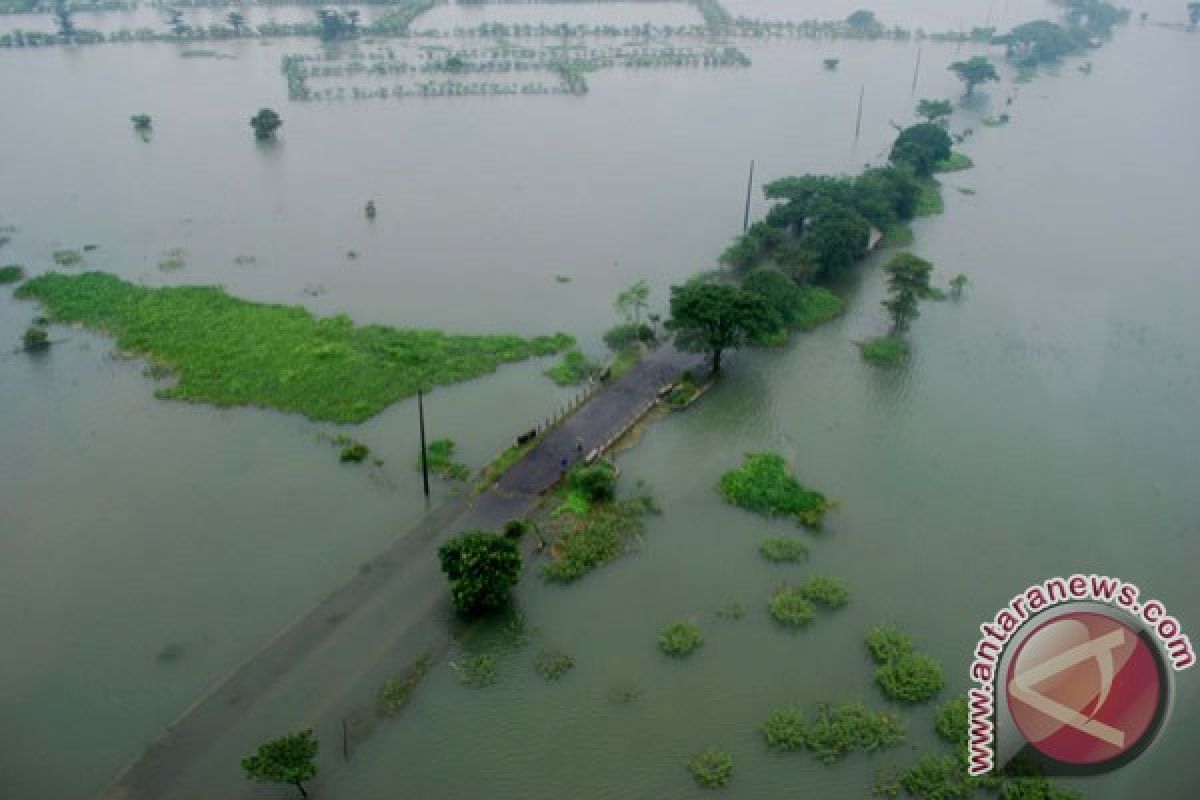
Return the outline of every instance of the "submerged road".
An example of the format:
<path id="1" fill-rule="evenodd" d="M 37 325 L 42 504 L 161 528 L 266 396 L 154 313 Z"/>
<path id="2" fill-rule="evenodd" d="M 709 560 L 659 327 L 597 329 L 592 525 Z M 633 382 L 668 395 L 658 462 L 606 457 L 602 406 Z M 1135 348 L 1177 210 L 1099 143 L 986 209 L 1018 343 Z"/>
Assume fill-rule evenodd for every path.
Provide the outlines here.
<path id="1" fill-rule="evenodd" d="M 103 794 L 104 800 L 156 800 L 169 794 L 174 783 L 262 697 L 326 644 L 336 630 L 353 622 L 352 617 L 385 593 L 390 601 L 398 597 L 395 608 L 420 609 L 419 619 L 407 619 L 388 632 L 394 641 L 403 639 L 407 631 L 433 618 L 450 616 L 443 583 L 437 572 L 437 548 L 451 536 L 468 529 L 497 529 L 510 520 L 528 515 L 562 476 L 562 459 L 578 460 L 580 443 L 584 453 L 606 449 L 653 407 L 659 388 L 675 380 L 684 370 L 699 368 L 700 360 L 666 345 L 648 354 L 633 370 L 596 392 L 573 414 L 541 437 L 535 447 L 480 496 L 455 499 L 434 510 L 383 552 L 361 567 L 355 576 L 280 633 L 241 666 L 193 704 L 121 774 Z"/>

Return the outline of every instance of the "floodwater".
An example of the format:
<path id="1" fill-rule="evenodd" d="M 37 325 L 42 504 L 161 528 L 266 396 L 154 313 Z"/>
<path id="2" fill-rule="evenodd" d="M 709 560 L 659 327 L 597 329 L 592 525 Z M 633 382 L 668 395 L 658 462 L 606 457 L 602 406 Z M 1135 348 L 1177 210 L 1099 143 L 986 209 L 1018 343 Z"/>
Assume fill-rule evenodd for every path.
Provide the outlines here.
<path id="1" fill-rule="evenodd" d="M 915 359 L 901 374 L 880 374 L 861 363 L 852 342 L 883 332 L 881 273 L 869 262 L 846 287 L 849 314 L 783 350 L 739 354 L 726 381 L 689 412 L 660 421 L 621 461 L 625 481 L 646 480 L 663 508 L 637 552 L 565 589 L 528 577 L 517 599 L 535 633 L 526 649 L 501 655 L 498 686 L 470 691 L 440 663 L 404 712 L 342 758 L 331 695 L 366 697 L 397 664 L 378 652 L 374 625 L 354 623 L 266 697 L 173 788 L 175 798 L 288 795 L 243 784 L 236 761 L 263 738 L 310 723 L 323 735 L 319 797 L 700 797 L 682 763 L 711 744 L 732 752 L 737 766 L 729 798 L 865 797 L 875 767 L 916 757 L 909 748 L 833 766 L 765 753 L 755 728 L 774 706 L 858 698 L 881 706 L 860 641 L 866 627 L 896 621 L 947 666 L 950 692 L 962 690 L 977 626 L 1017 590 L 1053 574 L 1087 570 L 1123 576 L 1160 598 L 1194 636 L 1200 621 L 1198 518 L 1200 362 L 1193 231 L 1200 103 L 1189 78 L 1200 73 L 1197 37 L 1132 22 L 1095 54 L 1087 76 L 1070 63 L 1028 85 L 991 85 L 980 104 L 955 115 L 977 168 L 945 177 L 946 214 L 917 223 L 915 252 L 972 281 L 962 301 L 926 305 L 911 334 Z M 0 52 L 0 107 L 21 110 L 0 132 L 0 224 L 17 226 L 0 259 L 41 271 L 55 249 L 97 243 L 86 264 L 153 285 L 218 282 L 240 296 L 351 314 L 356 320 L 468 332 L 573 333 L 595 354 L 617 290 L 645 276 L 661 311 L 668 286 L 711 263 L 739 226 L 748 160 L 756 159 L 756 183 L 792 173 L 849 171 L 879 159 L 918 97 L 955 97 L 960 89 L 944 65 L 977 50 L 925 42 L 916 97 L 910 91 L 917 43 L 746 43 L 751 69 L 593 73 L 587 97 L 510 97 L 288 104 L 280 56 L 317 50 L 310 40 L 220 43 L 235 60 L 184 59 L 168 44 Z M 351 432 L 386 458 L 382 470 L 341 467 L 319 424 L 263 410 L 221 410 L 156 400 L 140 362 L 115 359 L 105 337 L 59 327 L 46 356 L 0 355 L 0 637 L 0 795 L 25 800 L 91 798 L 189 703 L 421 517 L 414 403 L 401 403 Z M 759 539 L 793 530 L 724 506 L 712 487 L 744 450 L 778 449 L 805 480 L 842 501 L 823 534 L 807 535 L 813 559 L 801 569 L 768 566 L 755 552 Z M 465 461 L 476 466 L 566 399 L 531 362 L 434 393 L 427 407 L 432 434 L 456 438 Z M 1074 784 L 1092 798 L 1191 798 L 1200 776 L 1191 745 L 1200 727 L 1200 688 L 1182 673 L 1171 722 L 1153 750 L 1116 774 Z M 773 628 L 763 606 L 774 585 L 811 570 L 846 578 L 852 605 L 794 636 Z M 677 664 L 656 652 L 655 632 L 678 617 L 696 617 L 708 640 L 693 658 Z M 544 646 L 571 653 L 576 669 L 548 686 L 530 664 Z M 15 342 L 37 310 L 0 298 L 0 341 Z M 263 105 L 285 118 L 277 144 L 255 144 L 246 120 Z M 905 712 L 913 743 L 932 746 L 930 708 Z M 184 269 L 164 274 L 155 265 L 173 247 L 187 252 Z M 147 143 L 127 123 L 139 111 L 155 117 Z M 866 87 L 861 141 L 851 143 L 860 85 Z M 1008 127 L 983 128 L 978 119 L 1000 109 L 1013 115 Z M 493 647 L 501 631 L 475 630 L 466 647 Z M 1181 16 L 1166 2 L 1146 6 L 1154 20 Z M 747 609 L 736 622 L 714 614 L 732 601 Z M 633 685 L 641 696 L 618 705 L 613 690 Z M 380 207 L 373 225 L 361 213 L 367 198 Z M 836 74 L 819 66 L 831 54 L 843 60 Z M 369 615 L 391 614 L 383 596 Z"/>

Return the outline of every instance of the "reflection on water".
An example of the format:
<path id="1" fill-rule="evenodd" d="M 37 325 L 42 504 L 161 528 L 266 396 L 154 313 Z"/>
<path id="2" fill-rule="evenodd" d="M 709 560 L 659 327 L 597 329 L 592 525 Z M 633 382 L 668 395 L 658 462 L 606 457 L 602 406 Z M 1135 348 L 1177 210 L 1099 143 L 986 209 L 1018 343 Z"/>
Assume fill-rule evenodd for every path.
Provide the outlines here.
<path id="1" fill-rule="evenodd" d="M 335 742 L 323 747 L 323 797 L 698 797 L 681 764 L 710 743 L 730 749 L 738 765 L 730 797 L 863 797 L 881 757 L 833 767 L 765 755 L 755 727 L 775 705 L 875 696 L 860 640 L 866 626 L 887 618 L 908 627 L 945 665 L 958 691 L 977 623 L 1016 589 L 1054 572 L 1099 569 L 1148 585 L 1171 608 L 1198 606 L 1189 566 L 1196 562 L 1197 328 L 1190 200 L 1200 165 L 1192 140 L 1200 109 L 1185 76 L 1200 73 L 1195 43 L 1184 35 L 1130 25 L 1083 76 L 1071 68 L 1018 89 L 1007 129 L 979 127 L 984 108 L 955 121 L 979 130 L 966 149 L 979 167 L 949 177 L 945 216 L 916 223 L 917 251 L 937 264 L 940 282 L 961 271 L 972 279 L 962 302 L 927 303 L 913 329 L 914 360 L 904 372 L 880 373 L 862 364 L 852 343 L 883 332 L 881 272 L 866 265 L 844 318 L 780 351 L 738 354 L 725 381 L 691 412 L 669 416 L 621 461 L 626 481 L 645 479 L 663 505 L 638 552 L 566 589 L 528 580 L 519 601 L 540 634 L 527 651 L 502 658 L 499 686 L 467 692 L 444 666 L 434 671 L 409 710 L 342 763 Z M 288 46 L 236 42 L 237 61 L 183 60 L 170 45 L 1 53 L 0 107 L 22 109 L 19 125 L 0 126 L 0 182 L 0 223 L 18 226 L 1 257 L 43 269 L 54 249 L 98 243 L 85 264 L 148 283 L 222 283 L 233 293 L 373 321 L 465 331 L 573 332 L 595 353 L 616 291 L 646 276 L 661 308 L 668 285 L 706 266 L 740 227 L 746 163 L 754 157 L 761 181 L 796 172 L 854 170 L 886 151 L 893 121 L 911 120 L 914 44 L 838 42 L 839 72 L 821 70 L 828 43 L 751 45 L 749 71 L 598 73 L 587 97 L 290 105 L 277 67 Z M 139 363 L 112 360 L 103 337 L 56 328 L 64 342 L 40 360 L 0 355 L 1 634 L 16 646 L 0 662 L 0 709 L 10 729 L 0 768 L 13 797 L 88 797 L 189 701 L 420 515 L 411 406 L 404 402 L 354 432 L 385 457 L 391 489 L 339 465 L 314 424 L 264 411 L 211 409 L 156 401 Z M 761 538 L 793 531 L 721 505 L 712 487 L 744 450 L 780 449 L 803 479 L 843 502 L 826 531 L 811 537 L 812 567 L 849 580 L 852 605 L 796 637 L 773 630 L 761 606 L 788 569 L 766 566 L 754 549 Z M 535 363 L 435 393 L 430 425 L 458 440 L 465 461 L 479 465 L 519 429 L 562 402 Z M 367 694 L 378 673 L 328 675 L 343 653 L 323 653 L 302 667 L 186 776 L 178 797 L 229 796 L 241 788 L 235 759 L 264 735 L 319 719 L 333 684 Z M 1181 681 L 1175 715 L 1160 744 L 1135 764 L 1085 788 L 1089 797 L 1187 797 L 1200 776 L 1187 748 L 1200 716 L 1194 681 Z M 709 640 L 688 663 L 665 662 L 652 643 L 661 625 L 683 616 L 700 619 Z M 945 64 L 971 50 L 925 43 L 919 98 L 958 95 Z M 562 682 L 547 686 L 531 667 L 541 646 L 563 648 L 578 664 Z M 246 121 L 265 104 L 285 118 L 278 147 L 258 149 Z M 1 299 L 0 342 L 15 342 L 35 309 Z M 371 621 L 342 640 L 374 660 L 372 627 L 396 613 L 383 598 Z M 162 252 L 178 246 L 190 254 L 185 268 L 166 276 L 155 267 Z M 127 118 L 144 110 L 156 119 L 150 142 L 140 141 Z M 862 141 L 850 144 L 859 86 L 867 85 Z M 910 714 L 911 741 L 930 744 L 928 713 Z M 748 609 L 743 621 L 717 620 L 715 610 L 735 600 Z M 640 697 L 615 705 L 616 684 L 636 684 Z M 83 754 L 65 771 L 50 759 L 64 750 Z M 361 213 L 368 197 L 380 207 L 373 225 Z"/>

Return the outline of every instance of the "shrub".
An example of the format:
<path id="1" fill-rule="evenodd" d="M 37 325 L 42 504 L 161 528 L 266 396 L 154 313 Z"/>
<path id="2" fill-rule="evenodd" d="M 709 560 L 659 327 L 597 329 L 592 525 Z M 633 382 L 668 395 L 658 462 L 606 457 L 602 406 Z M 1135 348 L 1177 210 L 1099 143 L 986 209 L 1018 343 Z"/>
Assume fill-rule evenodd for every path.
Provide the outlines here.
<path id="1" fill-rule="evenodd" d="M 353 441 L 345 445 L 340 454 L 340 461 L 343 463 L 362 463 L 368 457 L 370 450 L 368 446 L 360 442 Z"/>
<path id="2" fill-rule="evenodd" d="M 590 503 L 605 502 L 611 501 L 615 498 L 616 482 L 616 475 L 615 468 L 607 462 L 599 461 L 591 465 L 579 467 L 572 471 L 569 483 L 572 489 L 579 490 Z"/>
<path id="3" fill-rule="evenodd" d="M 464 481 L 470 478 L 470 469 L 466 466 L 453 460 L 456 444 L 452 439 L 439 439 L 428 443 L 426 453 L 426 460 L 428 468 L 436 474 L 443 478 Z M 417 455 L 416 469 L 421 469 L 420 454 Z"/>
<path id="4" fill-rule="evenodd" d="M 387 679 L 380 690 L 377 702 L 377 709 L 380 716 L 389 717 L 397 715 L 407 706 L 414 690 L 428 671 L 433 661 L 432 657 L 428 654 L 412 664 L 403 675 Z"/>
<path id="5" fill-rule="evenodd" d="M 82 260 L 82 255 L 78 251 L 69 249 L 55 251 L 52 255 L 53 259 L 58 266 L 69 267 L 79 264 Z"/>
<path id="6" fill-rule="evenodd" d="M 871 752 L 898 744 L 904 740 L 904 725 L 898 717 L 884 713 L 873 713 L 860 703 L 849 703 L 836 706 L 821 704 L 814 722 L 809 727 L 806 737 L 806 744 L 816 758 L 824 764 L 831 764 L 855 749 Z"/>
<path id="7" fill-rule="evenodd" d="M 131 116 L 131 121 L 135 130 L 139 132 L 147 132 L 151 130 L 152 126 L 152 118 L 146 114 L 142 113 Z"/>
<path id="8" fill-rule="evenodd" d="M 707 788 L 717 788 L 725 786 L 732 775 L 733 769 L 733 759 L 727 752 L 714 748 L 709 748 L 692 759 L 688 764 L 688 768 L 696 781 L 700 786 Z"/>
<path id="9" fill-rule="evenodd" d="M 587 359 L 581 351 L 576 349 L 565 352 L 560 363 L 544 370 L 544 374 L 551 378 L 558 386 L 575 386 L 598 374 L 599 368 Z"/>
<path id="10" fill-rule="evenodd" d="M 866 635 L 866 644 L 871 657 L 876 663 L 885 663 L 912 653 L 914 647 L 912 638 L 892 625 L 878 625 L 871 628 Z"/>
<path id="11" fill-rule="evenodd" d="M 783 586 L 776 590 L 769 600 L 768 606 L 770 615 L 779 623 L 793 627 L 804 627 L 811 623 L 815 617 L 815 609 L 811 602 L 807 599 L 797 590 L 791 587 Z"/>
<path id="12" fill-rule="evenodd" d="M 50 343 L 47 331 L 37 327 L 28 327 L 22 337 L 22 341 L 23 349 L 28 352 L 37 352 L 49 349 Z"/>
<path id="13" fill-rule="evenodd" d="M 0 285 L 11 284 L 16 283 L 24 279 L 25 274 L 22 266 L 15 264 L 0 267 Z"/>
<path id="14" fill-rule="evenodd" d="M 948 743 L 966 748 L 968 733 L 968 713 L 967 698 L 960 696 L 946 702 L 939 707 L 936 716 L 935 727 L 939 736 Z"/>
<path id="15" fill-rule="evenodd" d="M 762 732 L 769 747 L 774 750 L 782 752 L 790 752 L 800 750 L 805 746 L 807 733 L 807 724 L 801 710 L 795 707 L 787 707 L 772 712 L 763 723 Z"/>
<path id="16" fill-rule="evenodd" d="M 684 657 L 690 654 L 703 643 L 703 636 L 697 624 L 691 621 L 680 621 L 670 625 L 659 634 L 658 641 L 659 648 L 666 654 L 673 657 Z"/>
<path id="17" fill-rule="evenodd" d="M 764 515 L 782 515 L 793 516 L 802 524 L 812 528 L 819 528 L 827 511 L 832 507 L 832 503 L 820 492 L 807 489 L 793 477 L 784 459 L 776 453 L 747 453 L 744 458 L 743 466 L 724 474 L 719 481 L 719 490 L 727 502 Z"/>
<path id="18" fill-rule="evenodd" d="M 909 346 L 904 340 L 894 337 L 879 337 L 860 344 L 860 352 L 864 360 L 876 366 L 887 367 L 899 366 L 908 360 L 910 352 Z"/>
<path id="19" fill-rule="evenodd" d="M 622 351 L 639 342 L 650 343 L 654 342 L 654 332 L 650 325 L 643 324 L 637 325 L 630 323 L 615 326 L 604 333 L 603 338 L 606 345 L 615 352 Z"/>
<path id="20" fill-rule="evenodd" d="M 450 663 L 456 672 L 461 684 L 475 688 L 479 688 L 493 685 L 496 681 L 498 675 L 495 656 L 484 653 L 465 658 L 461 663 Z"/>
<path id="21" fill-rule="evenodd" d="M 554 681 L 559 679 L 575 666 L 573 658 L 564 652 L 557 650 L 543 650 L 537 657 L 535 661 L 535 669 L 546 681 Z"/>
<path id="22" fill-rule="evenodd" d="M 909 703 L 917 703 L 929 700 L 939 692 L 944 684 L 941 666 L 935 659 L 923 654 L 913 653 L 900 656 L 878 667 L 875 674 L 876 681 L 887 697 L 893 700 Z"/>
<path id="23" fill-rule="evenodd" d="M 829 609 L 838 609 L 843 607 L 847 604 L 849 597 L 849 592 L 844 580 L 824 575 L 815 574 L 808 577 L 800 586 L 797 591 L 804 598 L 812 603 L 823 606 Z"/>
<path id="24" fill-rule="evenodd" d="M 550 524 L 557 537 L 551 550 L 552 562 L 543 568 L 543 573 L 548 579 L 565 582 L 574 580 L 625 552 L 644 528 L 641 518 L 644 514 L 656 510 L 650 497 L 640 497 L 620 502 L 607 503 L 583 512 L 557 516 Z M 582 495 L 573 490 L 572 494 L 582 499 Z"/>
<path id="25" fill-rule="evenodd" d="M 441 546 L 438 552 L 442 570 L 450 581 L 451 603 L 460 614 L 473 615 L 498 607 L 507 601 L 511 588 L 517 584 L 521 566 L 521 561 L 516 542 L 486 531 L 469 531 L 458 536 Z"/>
<path id="26" fill-rule="evenodd" d="M 759 545 L 759 551 L 764 558 L 774 563 L 794 563 L 807 560 L 809 555 L 808 548 L 804 543 L 794 539 L 783 537 L 766 539 Z"/>

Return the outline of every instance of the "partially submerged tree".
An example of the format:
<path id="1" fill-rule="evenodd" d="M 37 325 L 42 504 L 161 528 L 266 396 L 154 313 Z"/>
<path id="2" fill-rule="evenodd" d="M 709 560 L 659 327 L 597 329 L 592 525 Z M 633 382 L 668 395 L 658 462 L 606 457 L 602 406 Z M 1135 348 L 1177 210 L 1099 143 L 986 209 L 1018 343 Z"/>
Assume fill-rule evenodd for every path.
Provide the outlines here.
<path id="1" fill-rule="evenodd" d="M 994 66 L 989 59 L 983 56 L 976 56 L 966 61 L 954 62 L 947 68 L 956 74 L 966 85 L 966 95 L 972 95 L 975 87 L 980 84 L 990 81 L 999 81 L 999 76 Z"/>
<path id="2" fill-rule="evenodd" d="M 917 176 L 926 178 L 931 176 L 937 164 L 951 156 L 953 140 L 941 126 L 931 123 L 919 123 L 903 130 L 894 142 L 889 158 L 893 163 L 909 165 Z"/>
<path id="3" fill-rule="evenodd" d="M 233 30 L 235 36 L 240 36 L 245 25 L 245 15 L 239 11 L 235 10 L 228 13 L 226 20 L 228 24 Z"/>
<path id="4" fill-rule="evenodd" d="M 450 592 L 452 604 L 459 613 L 470 616 L 479 614 L 503 605 L 507 601 L 511 588 L 517 584 L 521 567 L 521 560 L 516 543 L 510 539 L 487 531 L 469 531 L 458 536 L 443 545 L 438 552 L 441 568 L 451 583 Z"/>
<path id="5" fill-rule="evenodd" d="M 250 125 L 254 130 L 256 139 L 265 140 L 273 138 L 276 132 L 283 124 L 281 117 L 274 110 L 267 108 L 262 108 L 250 121 Z"/>
<path id="6" fill-rule="evenodd" d="M 142 113 L 131 116 L 131 121 L 135 130 L 140 133 L 147 133 L 151 131 L 152 127 L 152 119 L 150 115 Z"/>
<path id="7" fill-rule="evenodd" d="M 888 286 L 889 296 L 882 304 L 892 316 L 893 334 L 903 333 L 909 326 L 911 321 L 919 317 L 918 301 L 929 296 L 931 292 L 929 282 L 933 265 L 929 262 L 909 253 L 896 254 L 883 268 L 888 275 Z"/>
<path id="8" fill-rule="evenodd" d="M 376 218 L 377 212 L 376 206 L 374 200 L 370 200 L 366 203 L 365 210 L 365 215 L 367 218 L 372 220 Z"/>
<path id="9" fill-rule="evenodd" d="M 183 18 L 183 10 L 171 7 L 164 10 L 164 14 L 167 25 L 177 37 L 182 37 L 186 35 L 190 28 Z"/>
<path id="10" fill-rule="evenodd" d="M 859 31 L 866 31 L 878 25 L 874 11 L 868 10 L 856 10 L 847 16 L 846 23 L 852 28 Z"/>
<path id="11" fill-rule="evenodd" d="M 327 40 L 332 40 L 357 36 L 359 32 L 359 20 L 360 12 L 356 10 L 342 11 L 329 8 L 321 8 L 316 11 L 320 32 L 320 38 Z"/>
<path id="12" fill-rule="evenodd" d="M 59 29 L 59 33 L 63 38 L 69 42 L 75 35 L 77 31 L 72 18 L 73 10 L 68 4 L 66 0 L 55 0 L 54 8 L 53 12 Z"/>
<path id="13" fill-rule="evenodd" d="M 1200 25 L 1200 2 L 1192 2 L 1187 5 L 1190 23 L 1193 27 L 1199 25 Z"/>
<path id="14" fill-rule="evenodd" d="M 256 753 L 242 759 L 241 766 L 248 779 L 263 783 L 281 783 L 294 785 L 304 799 L 309 797 L 303 783 L 311 780 L 318 774 L 315 759 L 319 745 L 311 728 L 303 731 L 287 735 L 260 745 Z"/>
<path id="15" fill-rule="evenodd" d="M 714 373 L 719 373 L 723 352 L 764 340 L 778 329 L 778 319 L 763 299 L 758 295 L 729 284 L 695 280 L 671 288 L 670 317 L 666 324 L 667 329 L 674 331 L 676 344 L 680 349 L 690 352 L 703 352 L 709 355 Z"/>
<path id="16" fill-rule="evenodd" d="M 941 100 L 921 99 L 916 108 L 916 114 L 930 123 L 941 124 L 953 113 L 953 106 L 951 102 L 947 100 Z"/>
<path id="17" fill-rule="evenodd" d="M 619 293 L 615 300 L 615 309 L 629 322 L 636 326 L 640 325 L 640 312 L 648 306 L 648 299 L 650 290 L 646 281 L 643 279 L 638 281 L 625 290 Z"/>

